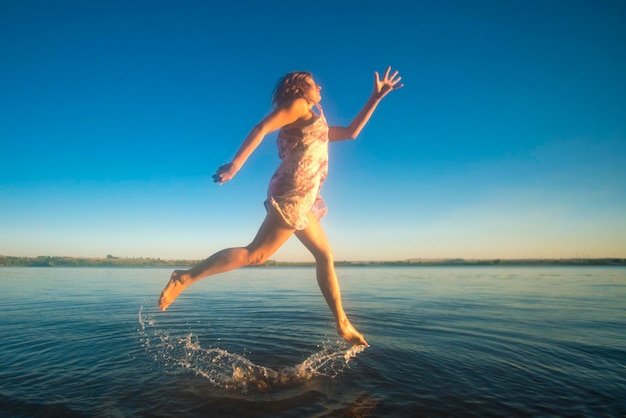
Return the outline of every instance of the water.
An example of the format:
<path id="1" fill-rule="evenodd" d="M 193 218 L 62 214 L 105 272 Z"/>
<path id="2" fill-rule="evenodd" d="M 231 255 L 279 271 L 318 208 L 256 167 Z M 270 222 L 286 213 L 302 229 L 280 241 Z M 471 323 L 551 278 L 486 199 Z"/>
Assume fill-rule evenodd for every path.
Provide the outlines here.
<path id="1" fill-rule="evenodd" d="M 0 268 L 0 415 L 10 417 L 143 417 L 147 416 L 180 417 L 232 416 L 246 417 L 573 416 L 626 416 L 626 269 L 617 267 L 454 267 L 414 268 L 339 268 L 345 307 L 355 326 L 364 333 L 372 347 L 355 349 L 337 340 L 331 318 L 310 268 L 261 268 L 240 270 L 193 285 L 163 314 L 156 309 L 156 300 L 169 275 L 168 269 L 118 269 Z"/>

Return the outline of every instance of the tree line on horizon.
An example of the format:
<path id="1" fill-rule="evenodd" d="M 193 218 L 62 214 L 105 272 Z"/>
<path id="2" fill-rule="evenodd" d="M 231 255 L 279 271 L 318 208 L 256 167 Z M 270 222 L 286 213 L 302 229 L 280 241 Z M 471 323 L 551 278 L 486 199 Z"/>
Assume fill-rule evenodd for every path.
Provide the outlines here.
<path id="1" fill-rule="evenodd" d="M 541 266 L 558 265 L 581 266 L 605 265 L 626 266 L 626 259 L 620 258 L 599 258 L 593 259 L 585 258 L 563 259 L 534 259 L 522 260 L 516 259 L 504 260 L 500 259 L 484 260 L 468 260 L 456 258 L 457 259 L 433 260 L 420 260 L 416 259 L 391 261 L 337 261 L 334 265 L 348 267 L 403 266 L 527 266 L 536 265 Z M 53 256 L 24 257 L 0 256 L 0 267 L 171 267 L 189 267 L 196 264 L 202 260 L 166 260 L 159 258 L 124 258 L 108 255 L 104 258 L 88 258 Z M 269 259 L 265 264 L 256 267 L 313 267 L 315 262 L 282 262 Z"/>
<path id="2" fill-rule="evenodd" d="M 53 256 L 23 257 L 0 256 L 0 267 L 174 267 L 191 266 L 200 260 L 168 260 L 148 258 L 122 258 L 109 255 L 105 258 L 88 258 Z"/>

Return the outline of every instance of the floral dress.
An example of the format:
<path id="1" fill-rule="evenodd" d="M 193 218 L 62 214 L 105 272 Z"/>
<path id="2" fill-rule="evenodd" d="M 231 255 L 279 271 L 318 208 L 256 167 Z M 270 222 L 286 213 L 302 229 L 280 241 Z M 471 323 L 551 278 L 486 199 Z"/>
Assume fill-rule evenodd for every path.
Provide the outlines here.
<path id="1" fill-rule="evenodd" d="M 328 211 L 319 193 L 320 189 L 327 175 L 328 165 L 328 126 L 323 114 L 321 107 L 317 105 L 320 114 L 310 119 L 305 126 L 293 126 L 283 127 L 279 132 L 277 140 L 279 156 L 282 161 L 270 181 L 266 205 L 271 205 L 276 208 L 287 224 L 298 230 L 306 228 L 308 224 L 307 214 L 311 211 L 320 220 Z"/>

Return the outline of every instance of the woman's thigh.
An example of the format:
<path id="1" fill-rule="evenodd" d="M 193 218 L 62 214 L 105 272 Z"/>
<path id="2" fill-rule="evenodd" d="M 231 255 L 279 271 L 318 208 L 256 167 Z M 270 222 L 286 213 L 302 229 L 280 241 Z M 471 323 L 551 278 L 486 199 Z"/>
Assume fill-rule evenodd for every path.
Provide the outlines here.
<path id="1" fill-rule="evenodd" d="M 295 235 L 312 254 L 317 258 L 321 256 L 331 256 L 331 248 L 330 243 L 317 217 L 311 212 L 308 213 L 308 225 L 304 230 L 295 231 Z"/>
<path id="2" fill-rule="evenodd" d="M 252 242 L 247 247 L 249 251 L 268 257 L 280 248 L 294 233 L 295 229 L 287 224 L 282 218 L 276 209 L 270 206 L 268 209 L 266 217 Z"/>

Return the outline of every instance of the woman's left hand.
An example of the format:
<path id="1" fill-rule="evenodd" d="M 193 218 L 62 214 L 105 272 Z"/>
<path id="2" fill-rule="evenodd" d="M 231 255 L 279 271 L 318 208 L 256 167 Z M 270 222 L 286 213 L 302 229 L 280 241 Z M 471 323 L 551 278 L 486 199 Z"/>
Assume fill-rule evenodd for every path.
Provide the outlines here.
<path id="1" fill-rule="evenodd" d="M 232 179 L 238 171 L 237 167 L 231 162 L 231 163 L 226 164 L 219 167 L 214 175 L 212 176 L 215 183 L 222 184 Z"/>
<path id="2" fill-rule="evenodd" d="M 390 74 L 391 70 L 390 65 L 386 70 L 384 77 L 380 79 L 379 73 L 375 71 L 374 74 L 374 86 L 373 93 L 377 98 L 381 99 L 385 96 L 390 92 L 394 90 L 398 89 L 404 86 L 404 84 L 397 84 L 402 80 L 397 70 Z"/>

